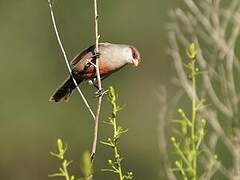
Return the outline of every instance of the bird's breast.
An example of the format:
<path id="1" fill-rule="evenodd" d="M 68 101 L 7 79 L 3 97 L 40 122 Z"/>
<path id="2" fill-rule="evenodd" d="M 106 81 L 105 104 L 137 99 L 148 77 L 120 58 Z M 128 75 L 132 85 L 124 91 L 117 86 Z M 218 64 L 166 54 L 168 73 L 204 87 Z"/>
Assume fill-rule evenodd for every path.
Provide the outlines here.
<path id="1" fill-rule="evenodd" d="M 101 75 L 103 75 L 107 74 L 111 72 L 111 69 L 107 66 L 100 66 L 99 69 Z"/>
<path id="2" fill-rule="evenodd" d="M 91 79 L 95 77 L 96 77 L 97 74 L 96 71 L 95 67 L 92 66 L 87 69 L 81 72 L 81 77 L 84 79 Z M 102 65 L 99 66 L 99 71 L 101 76 L 106 75 L 112 72 L 111 68 L 105 65 L 104 66 Z"/>

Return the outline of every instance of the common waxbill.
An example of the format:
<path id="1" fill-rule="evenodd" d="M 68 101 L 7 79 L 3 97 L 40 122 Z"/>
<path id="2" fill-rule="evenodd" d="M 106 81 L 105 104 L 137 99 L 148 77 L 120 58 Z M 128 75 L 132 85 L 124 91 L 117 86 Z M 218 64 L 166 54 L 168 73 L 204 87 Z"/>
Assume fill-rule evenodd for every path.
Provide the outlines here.
<path id="1" fill-rule="evenodd" d="M 140 55 L 138 51 L 135 47 L 128 45 L 119 44 L 105 43 L 99 43 L 99 54 L 96 54 L 96 50 L 94 45 L 84 50 L 79 54 L 75 57 L 71 63 L 72 67 L 72 75 L 67 78 L 64 82 L 54 93 L 50 98 L 50 101 L 58 102 L 63 99 L 67 100 L 68 98 L 76 87 L 73 78 L 74 78 L 78 85 L 85 80 L 90 80 L 96 88 L 98 88 L 95 65 L 97 56 L 99 57 L 99 68 L 101 79 L 104 79 L 111 74 L 115 72 L 123 67 L 128 64 L 132 64 L 136 67 L 138 66 L 141 60 Z"/>

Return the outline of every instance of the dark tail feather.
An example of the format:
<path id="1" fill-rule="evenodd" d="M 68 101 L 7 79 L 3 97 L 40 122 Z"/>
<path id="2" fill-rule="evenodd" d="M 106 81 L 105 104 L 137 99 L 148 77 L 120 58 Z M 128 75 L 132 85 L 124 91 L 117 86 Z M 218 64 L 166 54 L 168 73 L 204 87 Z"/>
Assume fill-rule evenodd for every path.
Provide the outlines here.
<path id="1" fill-rule="evenodd" d="M 63 84 L 58 88 L 50 98 L 49 101 L 59 102 L 60 101 L 64 98 L 65 101 L 67 101 L 72 92 L 76 87 L 74 82 L 72 78 L 73 77 L 69 77 L 69 78 L 65 80 Z M 78 84 L 82 81 L 80 80 L 78 80 L 77 83 Z"/>

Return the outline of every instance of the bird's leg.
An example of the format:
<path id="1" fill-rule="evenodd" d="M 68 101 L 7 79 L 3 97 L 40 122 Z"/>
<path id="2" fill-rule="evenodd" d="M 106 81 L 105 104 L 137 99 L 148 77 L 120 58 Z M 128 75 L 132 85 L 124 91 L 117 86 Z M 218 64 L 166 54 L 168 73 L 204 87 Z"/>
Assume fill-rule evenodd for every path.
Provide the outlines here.
<path id="1" fill-rule="evenodd" d="M 98 97 L 102 96 L 108 92 L 108 90 L 100 89 L 98 83 L 97 78 L 93 78 L 91 81 L 94 86 L 97 90 L 95 93 L 96 95 L 96 97 Z M 87 62 L 87 64 L 91 64 L 92 65 L 96 68 L 97 68 L 96 65 L 96 59 L 100 57 L 100 53 L 98 51 L 96 54 L 95 52 Z M 104 77 L 102 78 L 101 76 L 101 80 L 105 79 L 104 78 Z"/>
<path id="2" fill-rule="evenodd" d="M 92 83 L 97 90 L 95 93 L 96 97 L 98 97 L 102 96 L 108 92 L 108 88 L 107 90 L 102 89 L 104 88 L 100 89 L 99 88 L 97 78 L 95 78 L 91 80 L 92 82 Z"/>
<path id="3" fill-rule="evenodd" d="M 97 98 L 98 97 L 105 95 L 109 90 L 107 90 L 109 89 L 105 90 L 102 88 L 103 89 L 99 89 L 99 90 L 95 92 Z"/>
<path id="4" fill-rule="evenodd" d="M 91 81 L 94 87 L 98 90 L 99 90 L 98 81 L 97 83 L 97 78 L 93 78 Z"/>

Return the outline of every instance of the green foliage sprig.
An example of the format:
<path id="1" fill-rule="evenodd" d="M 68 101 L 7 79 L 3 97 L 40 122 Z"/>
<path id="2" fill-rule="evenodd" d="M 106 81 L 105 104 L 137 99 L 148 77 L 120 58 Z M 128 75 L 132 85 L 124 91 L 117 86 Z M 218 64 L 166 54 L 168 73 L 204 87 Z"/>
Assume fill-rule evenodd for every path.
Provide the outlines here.
<path id="1" fill-rule="evenodd" d="M 66 180 L 74 180 L 76 179 L 75 176 L 71 175 L 70 174 L 68 169 L 70 165 L 72 162 L 71 160 L 67 160 L 65 157 L 65 153 L 67 152 L 67 145 L 65 145 L 61 139 L 58 139 L 57 142 L 57 152 L 50 152 L 51 155 L 55 157 L 59 160 L 61 161 L 61 166 L 57 172 L 50 175 L 48 176 L 51 177 L 61 177 L 65 179 Z M 90 153 L 86 151 L 83 155 L 83 158 L 81 166 L 83 177 L 79 178 L 79 180 L 92 180 L 92 175 L 93 171 L 92 164 L 91 160 Z"/>
<path id="2" fill-rule="evenodd" d="M 126 133 L 128 130 L 123 128 L 117 124 L 117 114 L 121 109 L 121 108 L 117 103 L 117 101 L 118 97 L 116 92 L 113 87 L 110 87 L 109 90 L 108 94 L 108 98 L 111 104 L 112 108 L 112 114 L 110 118 L 104 123 L 111 125 L 113 128 L 113 133 L 112 137 L 107 138 L 107 140 L 105 141 L 101 141 L 101 143 L 114 150 L 114 159 L 112 160 L 108 160 L 108 164 L 110 168 L 106 169 L 102 169 L 102 171 L 106 171 L 111 172 L 118 174 L 119 178 L 119 180 L 129 180 L 133 179 L 133 174 L 132 172 L 128 172 L 125 174 L 124 175 L 121 163 L 123 158 L 122 158 L 120 154 L 118 145 L 121 135 Z"/>
<path id="3" fill-rule="evenodd" d="M 73 162 L 70 160 L 70 161 L 65 158 L 65 154 L 67 150 L 67 146 L 65 145 L 64 144 L 61 139 L 58 139 L 57 142 L 57 151 L 56 153 L 52 152 L 50 152 L 51 155 L 55 157 L 61 161 L 61 167 L 60 167 L 58 172 L 53 174 L 49 175 L 49 177 L 63 177 L 67 180 L 75 180 L 75 178 L 72 174 L 71 176 L 68 169 L 69 165 Z"/>
<path id="4" fill-rule="evenodd" d="M 91 159 L 91 154 L 87 151 L 85 151 L 83 155 L 82 163 L 81 165 L 81 169 L 83 176 L 83 177 L 79 179 L 81 180 L 92 180 L 93 178 L 93 169 L 92 164 L 93 166 Z"/>
<path id="5" fill-rule="evenodd" d="M 175 152 L 179 158 L 175 162 L 175 169 L 180 175 L 184 180 L 195 180 L 199 179 L 198 172 L 198 158 L 200 154 L 201 150 L 200 151 L 200 146 L 203 141 L 204 137 L 206 134 L 206 119 L 199 119 L 197 115 L 199 111 L 203 106 L 205 100 L 197 100 L 197 90 L 196 86 L 197 76 L 199 74 L 199 70 L 196 66 L 197 58 L 197 52 L 195 44 L 192 43 L 187 50 L 187 54 L 189 59 L 189 63 L 184 66 L 190 71 L 189 78 L 191 81 L 192 93 L 191 104 L 191 117 L 187 116 L 183 109 L 179 109 L 178 112 L 180 116 L 180 119 L 175 121 L 179 124 L 180 128 L 179 133 L 180 134 L 179 138 L 171 137 L 171 141 L 172 141 Z"/>

